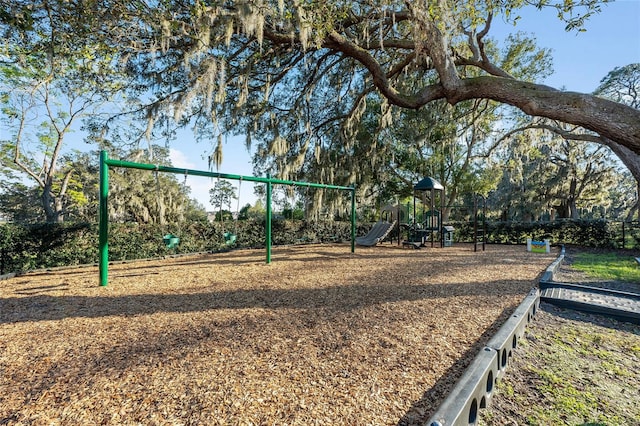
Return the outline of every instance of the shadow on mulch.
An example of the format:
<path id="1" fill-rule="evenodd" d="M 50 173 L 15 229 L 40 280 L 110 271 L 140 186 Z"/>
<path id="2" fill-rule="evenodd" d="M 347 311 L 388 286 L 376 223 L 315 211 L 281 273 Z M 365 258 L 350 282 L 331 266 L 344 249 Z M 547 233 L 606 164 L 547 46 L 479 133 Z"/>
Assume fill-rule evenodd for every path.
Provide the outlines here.
<path id="1" fill-rule="evenodd" d="M 57 320 L 76 317 L 95 318 L 114 315 L 125 316 L 147 315 L 162 312 L 198 312 L 210 310 L 259 308 L 270 309 L 327 309 L 333 311 L 348 311 L 384 303 L 442 298 L 453 298 L 461 296 L 520 295 L 522 291 L 518 285 L 512 286 L 513 292 L 506 292 L 502 289 L 492 294 L 491 287 L 465 283 L 436 285 L 346 285 L 327 288 L 297 289 L 257 289 L 203 292 L 188 294 L 141 294 L 121 296 L 59 296 L 37 295 L 26 297 L 13 297 L 0 299 L 0 324 L 16 322 Z"/>

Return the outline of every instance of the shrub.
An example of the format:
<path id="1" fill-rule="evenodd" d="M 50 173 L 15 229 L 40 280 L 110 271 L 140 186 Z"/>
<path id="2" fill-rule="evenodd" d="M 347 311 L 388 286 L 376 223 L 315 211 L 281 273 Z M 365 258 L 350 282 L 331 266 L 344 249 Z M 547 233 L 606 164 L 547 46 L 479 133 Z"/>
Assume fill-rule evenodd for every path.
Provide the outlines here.
<path id="1" fill-rule="evenodd" d="M 124 260 L 159 257 L 169 254 L 222 251 L 232 247 L 251 248 L 263 248 L 265 244 L 265 217 L 219 223 L 196 222 L 165 226 L 131 223 L 111 223 L 109 233 L 109 260 Z M 0 274 L 67 265 L 98 263 L 98 224 L 79 223 L 31 225 L 0 224 Z M 602 220 L 588 221 L 563 220 L 546 223 L 491 222 L 487 224 L 486 242 L 490 243 L 511 244 L 524 244 L 529 237 L 535 240 L 550 239 L 553 244 L 570 244 L 588 247 L 605 248 L 619 247 L 622 241 L 621 224 Z M 350 241 L 350 221 L 328 221 L 310 222 L 299 220 L 273 219 L 272 224 L 272 244 L 279 245 L 318 242 Z M 473 241 L 473 222 L 451 222 L 455 228 L 454 237 L 457 242 Z M 640 245 L 640 227 L 626 229 L 627 248 Z M 165 246 L 162 237 L 169 233 L 179 236 L 180 242 L 178 246 L 170 249 Z M 227 245 L 224 238 L 225 231 L 236 235 L 235 245 Z M 356 235 L 365 235 L 371 224 L 360 223 Z"/>
<path id="2" fill-rule="evenodd" d="M 538 240 L 548 239 L 555 244 L 572 244 L 587 247 L 612 248 L 618 247 L 621 236 L 616 229 L 615 223 L 602 220 L 560 220 L 562 221 L 525 223 L 517 222 L 487 222 L 486 239 L 487 243 L 512 244 L 524 244 L 527 238 Z M 456 228 L 455 235 L 456 241 L 464 241 L 469 242 L 473 241 L 473 232 L 474 228 L 472 222 L 455 222 L 451 224 Z"/>

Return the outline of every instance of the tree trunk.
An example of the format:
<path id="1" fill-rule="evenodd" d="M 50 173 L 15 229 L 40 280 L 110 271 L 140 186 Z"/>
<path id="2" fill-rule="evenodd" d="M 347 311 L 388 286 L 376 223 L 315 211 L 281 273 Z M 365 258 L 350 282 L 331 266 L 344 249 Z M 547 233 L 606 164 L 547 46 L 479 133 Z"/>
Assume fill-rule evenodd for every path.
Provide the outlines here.
<path id="1" fill-rule="evenodd" d="M 636 202 L 631 208 L 626 218 L 625 217 L 625 221 L 629 222 L 634 221 L 634 217 L 637 211 L 637 220 L 640 221 L 640 201 L 636 201 Z"/>
<path id="2" fill-rule="evenodd" d="M 565 219 L 570 217 L 570 215 L 569 202 L 566 200 L 562 200 L 560 204 L 555 206 L 554 207 L 557 213 L 557 217 L 560 219 Z"/>
<path id="3" fill-rule="evenodd" d="M 47 223 L 62 223 L 64 218 L 60 210 L 56 208 L 57 204 L 55 197 L 51 193 L 49 189 L 45 187 L 42 194 L 42 205 L 44 210 Z"/>
<path id="4" fill-rule="evenodd" d="M 568 206 L 571 219 L 576 220 L 577 220 L 581 217 L 577 208 L 576 200 L 574 197 L 570 197 L 568 201 Z"/>
<path id="5" fill-rule="evenodd" d="M 578 196 L 577 191 L 577 179 L 574 177 L 570 180 L 569 191 L 567 202 L 567 205 L 570 218 L 575 220 L 579 219 L 579 213 L 577 209 L 577 200 Z"/>

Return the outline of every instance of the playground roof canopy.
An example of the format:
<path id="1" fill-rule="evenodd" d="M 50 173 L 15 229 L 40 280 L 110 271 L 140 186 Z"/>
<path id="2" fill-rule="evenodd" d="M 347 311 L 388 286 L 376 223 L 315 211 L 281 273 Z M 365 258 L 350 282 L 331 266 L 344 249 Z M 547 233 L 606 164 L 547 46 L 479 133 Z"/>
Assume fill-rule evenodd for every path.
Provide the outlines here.
<path id="1" fill-rule="evenodd" d="M 424 191 L 425 190 L 443 190 L 444 188 L 442 184 L 433 178 L 429 177 L 425 177 L 419 182 L 414 186 L 414 190 Z"/>

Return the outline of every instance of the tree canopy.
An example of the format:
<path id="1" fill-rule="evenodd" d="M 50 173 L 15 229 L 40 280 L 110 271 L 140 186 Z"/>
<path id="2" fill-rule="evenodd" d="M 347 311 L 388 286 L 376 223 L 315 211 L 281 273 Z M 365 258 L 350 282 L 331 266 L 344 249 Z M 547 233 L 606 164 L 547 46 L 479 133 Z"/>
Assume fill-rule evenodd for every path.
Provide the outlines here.
<path id="1" fill-rule="evenodd" d="M 0 30 L 12 47 L 2 59 L 16 64 L 35 53 L 48 62 L 81 57 L 95 58 L 96 68 L 112 67 L 113 74 L 95 73 L 120 78 L 130 115 L 145 122 L 148 136 L 170 122 L 193 127 L 197 137 L 219 142 L 212 150 L 211 163 L 220 162 L 222 134 L 246 134 L 247 144 L 256 146 L 259 170 L 286 178 L 311 177 L 316 181 L 349 184 L 366 180 L 362 170 L 383 171 L 380 165 L 391 156 L 407 154 L 392 151 L 377 136 L 413 111 L 426 114 L 447 104 L 469 111 L 476 100 L 512 105 L 526 114 L 576 126 L 595 139 L 610 141 L 636 154 L 640 154 L 640 111 L 603 89 L 602 96 L 567 92 L 536 83 L 536 78 L 549 67 L 547 53 L 522 36 L 516 35 L 499 47 L 491 37 L 492 22 L 497 18 L 516 22 L 519 9 L 529 5 L 555 8 L 570 31 L 580 31 L 590 15 L 599 12 L 608 0 L 543 0 L 305 1 L 262 1 L 174 0 L 158 1 L 102 0 L 8 0 L 0 18 Z M 94 139 L 113 137 L 116 121 L 113 117 L 89 128 Z M 487 125 L 473 120 L 471 126 L 479 132 Z M 463 179 L 462 169 L 458 167 L 458 178 Z"/>
<path id="2" fill-rule="evenodd" d="M 54 25 L 38 18 L 53 14 L 58 18 L 56 42 L 44 47 L 33 41 L 29 46 L 64 56 L 67 49 L 82 49 L 80 39 L 94 48 L 92 54 L 113 55 L 115 64 L 125 67 L 145 95 L 139 100 L 149 118 L 162 111 L 179 120 L 193 119 L 196 127 L 216 133 L 229 129 L 243 130 L 250 137 L 280 125 L 272 120 L 286 112 L 301 124 L 301 137 L 320 138 L 324 129 L 338 123 L 347 137 L 367 96 L 373 90 L 383 96 L 386 104 L 415 110 L 441 98 L 452 104 L 471 99 L 489 99 L 515 106 L 526 113 L 578 125 L 640 153 L 640 112 L 628 106 L 588 94 L 564 92 L 520 78 L 498 63 L 489 51 L 491 24 L 496 15 L 509 20 L 517 19 L 518 8 L 531 4 L 541 7 L 555 7 L 570 31 L 581 28 L 590 14 L 599 12 L 604 0 L 465 0 L 316 2 L 312 1 L 219 1 L 213 0 L 149 2 L 116 0 L 108 1 L 61 0 L 41 2 L 10 1 L 4 17 L 0 17 L 5 34 L 18 43 L 38 36 Z M 312 121 L 308 116 L 313 111 L 316 116 Z M 270 135 L 277 146 L 277 135 Z"/>

